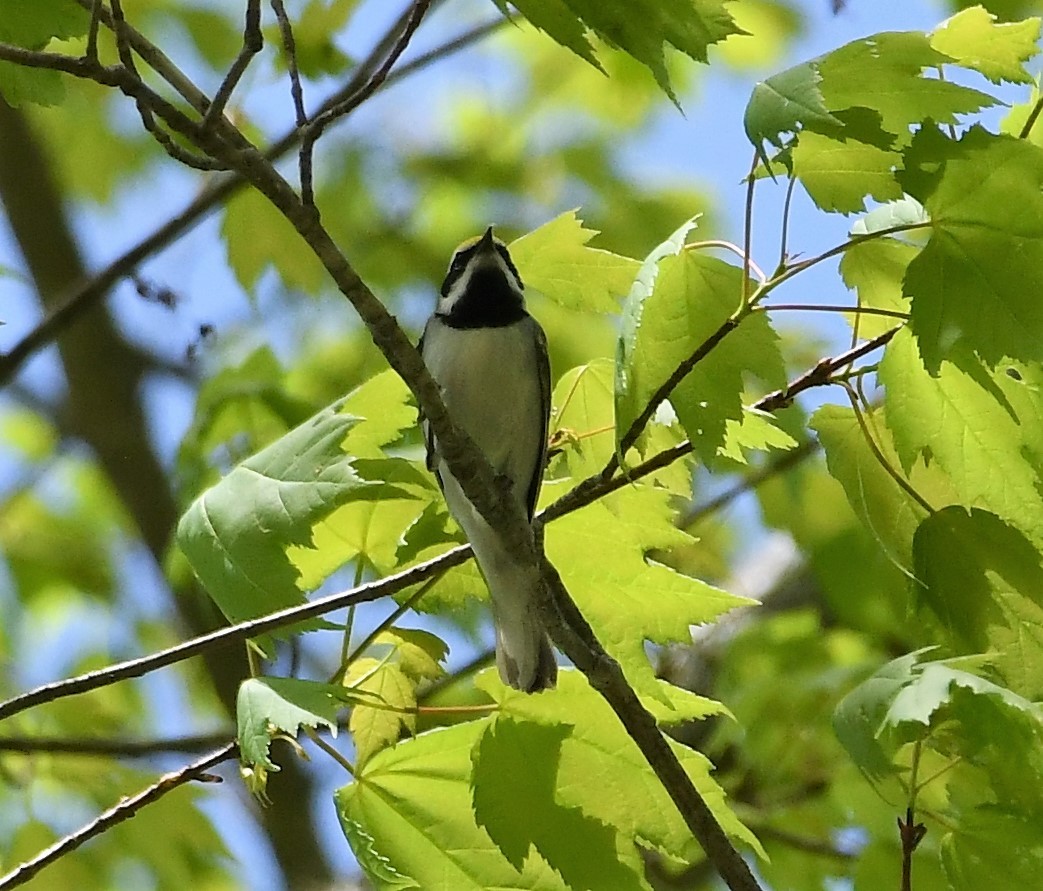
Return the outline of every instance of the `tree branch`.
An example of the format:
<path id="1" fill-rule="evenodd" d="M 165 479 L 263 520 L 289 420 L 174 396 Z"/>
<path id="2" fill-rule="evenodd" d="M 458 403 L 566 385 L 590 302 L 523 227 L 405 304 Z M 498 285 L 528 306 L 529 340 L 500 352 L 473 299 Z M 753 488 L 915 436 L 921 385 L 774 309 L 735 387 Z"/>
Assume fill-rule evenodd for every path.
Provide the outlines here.
<path id="1" fill-rule="evenodd" d="M 747 864 L 734 846 L 686 772 L 657 723 L 627 681 L 619 664 L 604 650 L 592 629 L 568 593 L 555 567 L 543 556 L 541 567 L 543 578 L 547 581 L 546 602 L 542 614 L 552 620 L 550 631 L 555 642 L 609 704 L 642 753 L 716 870 L 732 891 L 760 891 L 760 887 Z"/>
<path id="2" fill-rule="evenodd" d="M 134 740 L 87 738 L 10 736 L 0 737 L 0 752 L 9 752 L 27 755 L 40 754 L 55 754 L 88 756 L 140 758 L 170 753 L 193 753 L 212 749 L 225 743 L 236 734 L 233 728 L 224 732 L 164 739 Z"/>
<path id="3" fill-rule="evenodd" d="M 192 781 L 217 782 L 221 779 L 207 772 L 215 766 L 236 756 L 238 747 L 236 743 L 230 742 L 180 770 L 165 774 L 158 781 L 131 797 L 125 799 L 76 831 L 60 839 L 30 860 L 22 863 L 0 878 L 0 891 L 17 887 L 28 881 L 45 867 L 116 825 L 132 817 L 143 808 L 153 803 L 180 786 Z"/>
<path id="4" fill-rule="evenodd" d="M 112 262 L 92 279 L 76 291 L 0 358 L 0 385 L 6 384 L 32 355 L 55 339 L 60 332 L 80 318 L 105 297 L 112 287 L 145 260 L 172 243 L 245 185 L 245 179 L 239 173 L 229 173 L 209 185 L 183 210 Z M 508 21 L 501 18 L 480 25 L 403 66 L 388 76 L 386 83 L 395 82 L 452 53 L 460 51 L 502 27 Z M 398 33 L 395 25 L 387 36 L 379 41 L 368 59 L 358 66 L 358 74 L 324 103 L 320 112 L 338 103 L 352 104 L 346 114 L 361 103 L 355 100 L 393 35 Z M 55 61 L 45 66 L 76 75 L 80 67 L 69 65 L 69 58 L 52 54 L 39 54 L 16 47 L 0 45 L 0 60 L 19 62 L 28 56 L 55 55 Z M 299 143 L 300 131 L 295 128 L 273 143 L 266 156 L 275 161 L 291 150 Z"/>
<path id="5" fill-rule="evenodd" d="M 366 583 L 349 591 L 336 593 L 299 606 L 288 608 L 256 619 L 219 629 L 150 655 L 130 660 L 70 678 L 43 685 L 0 703 L 0 721 L 31 707 L 141 676 L 200 654 L 214 648 L 244 640 L 355 604 L 372 601 L 405 589 L 451 567 L 465 562 L 471 554 L 470 547 L 461 545 L 424 563 L 374 582 Z"/>
<path id="6" fill-rule="evenodd" d="M 385 82 L 394 64 L 405 50 L 431 4 L 431 0 L 415 0 L 406 18 L 400 34 L 383 62 L 355 94 L 340 102 L 334 103 L 322 111 L 302 129 L 302 133 L 299 159 L 301 195 L 306 206 L 314 208 L 313 176 L 312 171 L 314 145 L 331 123 L 344 116 L 375 93 Z"/>
<path id="7" fill-rule="evenodd" d="M 252 60 L 263 49 L 263 37 L 260 26 L 260 0 L 248 0 L 243 33 L 243 46 L 216 92 L 213 100 L 207 109 L 202 121 L 203 127 L 212 127 L 216 119 L 222 115 L 232 94 Z"/>
<path id="8" fill-rule="evenodd" d="M 541 512 L 537 517 L 537 523 L 546 523 L 582 507 L 647 475 L 663 468 L 693 452 L 692 442 L 686 440 L 657 454 L 617 476 L 605 477 L 601 471 L 587 478 Z M 900 328 L 896 327 L 838 356 L 823 358 L 812 368 L 781 389 L 766 395 L 749 407 L 771 413 L 788 405 L 801 393 L 815 387 L 833 384 L 832 375 L 852 362 L 888 343 Z"/>

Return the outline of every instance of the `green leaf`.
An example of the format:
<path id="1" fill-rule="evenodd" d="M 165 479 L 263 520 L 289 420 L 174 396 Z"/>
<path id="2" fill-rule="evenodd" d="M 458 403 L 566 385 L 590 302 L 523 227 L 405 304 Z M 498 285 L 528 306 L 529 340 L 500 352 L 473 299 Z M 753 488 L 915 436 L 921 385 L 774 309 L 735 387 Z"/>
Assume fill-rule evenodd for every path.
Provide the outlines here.
<path id="1" fill-rule="evenodd" d="M 567 308 L 602 313 L 618 313 L 621 298 L 628 293 L 640 264 L 636 260 L 587 246 L 588 242 L 599 232 L 584 227 L 575 210 L 564 213 L 511 243 L 510 253 L 526 286 L 539 291 L 555 302 Z"/>
<path id="2" fill-rule="evenodd" d="M 569 473 L 575 479 L 581 479 L 598 471 L 604 466 L 613 453 L 614 407 L 613 379 L 614 371 L 613 365 L 609 359 L 596 359 L 589 363 L 571 369 L 559 378 L 553 394 L 554 413 L 551 424 L 555 437 L 559 439 Z"/>
<path id="3" fill-rule="evenodd" d="M 872 781 L 896 771 L 892 761 L 893 752 L 886 750 L 878 736 L 894 697 L 913 679 L 913 671 L 925 649 L 896 658 L 880 668 L 842 699 L 834 711 L 833 722 L 836 735 L 859 769 Z"/>
<path id="4" fill-rule="evenodd" d="M 692 625 L 712 621 L 730 609 L 749 602 L 676 572 L 646 557 L 650 550 L 690 544 L 691 538 L 672 524 L 671 493 L 648 485 L 633 485 L 556 521 L 546 529 L 546 552 L 561 574 L 567 587 L 605 647 L 619 661 L 636 691 L 655 700 L 649 707 L 666 706 L 665 714 L 673 707 L 667 684 L 657 680 L 645 652 L 645 643 L 690 642 Z"/>
<path id="5" fill-rule="evenodd" d="M 998 100 L 982 92 L 934 77 L 925 76 L 925 69 L 938 67 L 952 60 L 932 47 L 929 36 L 920 32 L 887 32 L 854 41 L 818 59 L 824 105 L 832 112 L 850 108 L 866 108 L 879 115 L 880 125 L 886 132 L 903 137 L 910 126 L 930 119 L 937 123 L 956 123 L 958 115 L 974 112 L 998 104 Z"/>
<path id="6" fill-rule="evenodd" d="M 587 816 L 615 828 L 627 839 L 636 839 L 666 855 L 687 862 L 700 856 L 698 844 L 640 751 L 603 698 L 591 689 L 579 671 L 562 670 L 557 689 L 533 697 L 505 687 L 491 671 L 483 672 L 476 683 L 500 704 L 500 716 L 570 729 L 561 741 L 555 802 L 564 808 L 578 808 Z M 762 853 L 759 843 L 728 806 L 723 791 L 710 775 L 713 766 L 705 756 L 668 738 L 669 743 L 719 824 L 734 839 Z"/>
<path id="7" fill-rule="evenodd" d="M 932 220 L 932 237 L 920 255 L 909 265 L 904 291 L 912 300 L 911 325 L 928 370 L 934 373 L 959 345 L 971 348 L 991 366 L 1005 357 L 1035 362 L 1043 357 L 1043 303 L 1037 297 L 1043 286 L 1043 149 L 1025 141 L 991 134 L 975 126 L 956 143 L 932 128 L 920 132 L 906 153 L 904 173 L 899 176 L 907 192 L 922 201 Z"/>
<path id="8" fill-rule="evenodd" d="M 840 273 L 846 286 L 857 293 L 857 303 L 860 308 L 873 308 L 902 313 L 909 313 L 909 304 L 901 289 L 906 269 L 918 252 L 918 248 L 892 238 L 880 238 L 861 242 L 845 252 L 840 262 Z M 900 319 L 888 316 L 866 313 L 844 315 L 862 338 L 873 338 L 900 324 Z"/>
<path id="9" fill-rule="evenodd" d="M 1025 737 L 1028 752 L 1043 739 L 1043 709 L 1009 690 L 945 662 L 920 662 L 925 649 L 897 658 L 880 669 L 842 700 L 834 714 L 834 728 L 840 741 L 867 778 L 874 781 L 896 770 L 895 756 L 905 743 L 914 739 L 938 747 L 948 759 L 963 757 L 985 770 L 997 792 L 1010 782 L 1004 773 L 1003 756 L 996 758 L 996 745 L 1006 738 L 1014 750 L 1021 745 L 1013 741 Z M 1011 789 L 1005 796 L 1009 802 L 1018 797 Z"/>
<path id="10" fill-rule="evenodd" d="M 1039 52 L 1037 42 L 1040 36 L 1040 19 L 1036 17 L 1017 22 L 998 23 L 994 15 L 981 6 L 974 6 L 957 13 L 932 33 L 930 40 L 933 48 L 943 53 L 963 67 L 975 70 L 994 82 L 1032 83 L 1032 78 L 1023 64 Z"/>
<path id="11" fill-rule="evenodd" d="M 241 760 L 246 764 L 275 772 L 280 769 L 269 757 L 269 746 L 274 735 L 280 733 L 296 736 L 301 726 L 315 728 L 325 725 L 335 737 L 337 730 L 337 712 L 343 705 L 344 692 L 332 685 L 312 681 L 289 678 L 253 677 L 241 682 L 237 696 L 237 735 Z"/>
<path id="12" fill-rule="evenodd" d="M 390 648 L 393 659 L 406 676 L 416 681 L 427 680 L 434 680 L 444 675 L 444 670 L 441 665 L 448 653 L 448 646 L 441 638 L 427 631 L 397 627 L 392 627 L 376 636 L 372 647 L 378 651 L 384 647 Z"/>
<path id="13" fill-rule="evenodd" d="M 48 107 L 61 104 L 65 97 L 65 86 L 59 72 L 53 70 L 29 68 L 10 62 L 0 61 L 0 96 L 11 106 L 17 108 L 30 104 Z"/>
<path id="14" fill-rule="evenodd" d="M 364 657 L 353 661 L 344 679 L 345 686 L 356 694 L 365 694 L 372 700 L 372 704 L 358 705 L 351 712 L 349 727 L 354 739 L 358 766 L 365 764 L 373 754 L 397 742 L 403 731 L 413 732 L 415 728 L 416 680 L 408 676 L 399 664 L 391 658 Z"/>
<path id="15" fill-rule="evenodd" d="M 1041 466 L 1028 451 L 1034 443 L 1043 443 L 1043 403 L 1031 397 L 1016 412 L 1003 390 L 1009 379 L 1002 371 L 993 375 L 972 356 L 961 356 L 959 365 L 944 360 L 933 376 L 926 371 L 911 335 L 903 329 L 889 343 L 880 366 L 880 380 L 886 389 L 887 421 L 903 466 L 908 469 L 920 454 L 935 461 L 949 475 L 963 505 L 985 507 L 1017 526 L 1043 545 L 1043 496 L 1038 488 Z"/>
<path id="16" fill-rule="evenodd" d="M 747 447 L 759 448 L 758 443 L 784 445 L 789 438 L 768 432 L 763 416 L 752 416 L 744 406 L 744 388 L 748 378 L 755 378 L 768 389 L 784 387 L 786 380 L 778 339 L 766 313 L 750 313 L 718 343 L 677 386 L 669 399 L 699 458 L 712 466 L 717 455 L 727 455 L 730 436 L 742 432 L 753 435 L 746 440 Z M 660 366 L 665 355 L 676 359 L 680 351 L 693 352 L 736 312 L 741 302 L 741 269 L 715 258 L 690 252 L 683 256 L 683 264 L 673 263 L 671 271 L 683 276 L 683 307 L 664 303 L 672 297 L 669 286 L 677 280 L 663 275 L 664 301 L 656 327 L 649 326 L 647 342 L 649 363 L 654 367 Z M 656 356 L 656 337 L 671 337 L 661 323 L 670 324 L 671 315 L 687 343 L 663 343 L 663 352 Z M 683 312 L 683 321 L 673 314 Z"/>
<path id="17" fill-rule="evenodd" d="M 378 752 L 360 769 L 356 781 L 334 793 L 338 816 L 351 846 L 364 843 L 359 862 L 375 882 L 385 870 L 406 878 L 425 891 L 486 891 L 491 888 L 538 889 L 542 891 L 569 891 L 562 878 L 535 853 L 526 859 L 520 871 L 515 869 L 485 831 L 477 825 L 471 801 L 472 750 L 489 723 L 483 720 L 430 731 L 395 747 Z M 378 873 L 369 871 L 375 862 L 381 867 Z"/>
<path id="18" fill-rule="evenodd" d="M 568 737 L 572 729 L 563 723 L 550 725 L 501 717 L 491 721 L 473 751 L 474 769 L 472 783 L 476 822 L 483 827 L 514 867 L 520 871 L 531 849 L 535 850 L 554 868 L 571 888 L 649 889 L 641 875 L 643 869 L 632 846 L 627 857 L 625 843 L 610 826 L 584 813 L 581 808 L 561 806 L 555 799 L 562 742 Z"/>
<path id="19" fill-rule="evenodd" d="M 658 273 L 650 290 L 643 286 L 628 298 L 620 351 L 623 365 L 617 379 L 624 387 L 617 387 L 617 436 L 622 436 L 659 389 L 740 309 L 742 298 L 742 271 L 729 263 L 690 249 L 675 256 L 664 256 L 658 263 Z M 763 312 L 748 315 L 702 358 L 674 389 L 669 398 L 697 453 L 704 461 L 711 462 L 725 442 L 727 422 L 742 420 L 744 375 L 751 373 L 771 387 L 784 385 L 784 370 L 775 334 Z"/>
<path id="20" fill-rule="evenodd" d="M 914 224 L 925 224 L 931 221 L 919 201 L 906 195 L 901 198 L 874 209 L 856 220 L 851 229 L 851 236 L 864 235 L 899 226 Z M 910 233 L 899 233 L 894 237 L 899 240 L 910 237 Z"/>
<path id="21" fill-rule="evenodd" d="M 771 77 L 755 86 L 744 113 L 744 127 L 748 138 L 755 147 L 765 166 L 771 166 L 763 144 L 768 142 L 780 149 L 784 148 L 783 133 L 799 133 L 807 124 L 817 124 L 840 128 L 842 122 L 830 113 L 825 104 L 820 86 L 821 78 L 816 63 L 810 62 L 795 66 Z"/>
<path id="22" fill-rule="evenodd" d="M 914 552 L 917 578 L 922 582 L 921 599 L 939 619 L 953 648 L 960 652 L 989 652 L 990 660 L 1012 689 L 1031 699 L 1043 697 L 1043 571 L 1039 551 L 1023 535 L 994 515 L 982 510 L 950 507 L 929 516 L 915 533 Z"/>
<path id="23" fill-rule="evenodd" d="M 740 420 L 727 419 L 724 441 L 717 451 L 718 456 L 742 464 L 748 464 L 746 454 L 747 450 L 764 451 L 779 449 L 785 450 L 797 446 L 796 440 L 777 425 L 773 416 L 754 409 L 744 408 Z"/>
<path id="24" fill-rule="evenodd" d="M 226 245 L 228 262 L 242 287 L 250 293 L 254 290 L 263 273 L 273 266 L 286 287 L 299 290 L 306 294 L 316 294 L 328 279 L 324 268 L 283 215 L 256 189 L 239 190 L 226 204 L 220 231 Z"/>
<path id="25" fill-rule="evenodd" d="M 697 217 L 686 221 L 667 239 L 652 250 L 642 263 L 623 307 L 619 337 L 617 343 L 615 393 L 617 442 L 646 405 L 641 400 L 641 394 L 649 394 L 655 390 L 655 384 L 642 378 L 637 354 L 646 305 L 653 297 L 661 263 L 666 258 L 678 255 L 683 250 L 687 234 L 697 226 Z"/>
<path id="26" fill-rule="evenodd" d="M 665 4 L 652 0 L 598 2 L 594 0 L 520 0 L 511 4 L 535 26 L 588 62 L 600 68 L 593 48 L 585 33 L 587 29 L 609 45 L 623 50 L 648 68 L 663 91 L 676 103 L 666 64 L 663 45 L 669 45 L 696 61 L 707 62 L 707 48 L 732 34 L 742 33 L 725 7 L 725 0 L 694 0 L 681 4 Z M 507 6 L 504 0 L 493 0 L 506 15 Z"/>
<path id="27" fill-rule="evenodd" d="M 824 448 L 829 472 L 843 486 L 851 506 L 892 563 L 904 573 L 912 578 L 912 545 L 915 532 L 925 514 L 924 509 L 889 474 L 866 440 L 851 408 L 826 405 L 814 413 L 811 424 Z M 945 505 L 956 500 L 949 481 L 936 466 L 918 462 L 908 472 L 908 480 L 914 489 L 931 504 Z M 872 427 L 875 445 L 895 473 L 901 473 L 901 465 L 886 427 L 881 422 L 884 412 L 877 410 L 872 413 L 877 420 Z"/>
<path id="28" fill-rule="evenodd" d="M 387 857 L 381 854 L 377 840 L 358 822 L 352 818 L 344 811 L 339 811 L 340 823 L 347 840 L 364 874 L 380 889 L 420 889 L 421 887 L 414 879 L 399 872 L 393 867 Z"/>
<path id="29" fill-rule="evenodd" d="M 327 408 L 241 464 L 195 500 L 178 523 L 177 542 L 205 587 L 230 621 L 241 621 L 304 602 L 297 569 L 286 552 L 293 546 L 313 546 L 312 528 L 339 505 L 353 499 L 402 496 L 399 489 L 362 478 L 354 466 L 354 459 L 341 450 L 345 437 L 360 419 L 342 412 L 340 401 Z"/>
<path id="30" fill-rule="evenodd" d="M 0 41 L 33 50 L 41 50 L 52 38 L 65 39 L 86 35 L 90 15 L 74 0 L 3 0 L 3 14 L 0 18 Z"/>
<path id="31" fill-rule="evenodd" d="M 870 197 L 881 202 L 901 198 L 902 192 L 895 178 L 895 169 L 901 166 L 901 156 L 895 151 L 884 149 L 851 139 L 836 139 L 808 130 L 802 133 L 792 152 L 792 169 L 818 207 L 827 212 L 851 213 L 865 210 L 865 198 Z"/>
<path id="32" fill-rule="evenodd" d="M 1043 821 L 1025 815 L 1004 813 L 996 808 L 989 808 L 964 818 L 955 829 L 944 837 L 942 845 L 942 862 L 951 887 L 957 889 L 974 889 L 987 888 L 991 891 L 1018 891 L 1035 886 L 1043 872 L 1043 850 L 1038 843 L 1043 831 Z"/>

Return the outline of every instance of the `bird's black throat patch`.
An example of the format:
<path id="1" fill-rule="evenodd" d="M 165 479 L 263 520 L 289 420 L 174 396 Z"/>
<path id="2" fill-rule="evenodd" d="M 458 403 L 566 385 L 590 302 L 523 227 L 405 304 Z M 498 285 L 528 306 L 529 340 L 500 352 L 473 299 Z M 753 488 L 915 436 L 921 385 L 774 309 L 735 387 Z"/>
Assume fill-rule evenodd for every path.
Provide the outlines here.
<path id="1" fill-rule="evenodd" d="M 458 329 L 489 327 L 503 327 L 519 321 L 527 315 L 521 296 L 508 282 L 501 271 L 493 266 L 475 270 L 464 293 L 455 303 L 449 312 L 438 314 L 445 324 Z"/>

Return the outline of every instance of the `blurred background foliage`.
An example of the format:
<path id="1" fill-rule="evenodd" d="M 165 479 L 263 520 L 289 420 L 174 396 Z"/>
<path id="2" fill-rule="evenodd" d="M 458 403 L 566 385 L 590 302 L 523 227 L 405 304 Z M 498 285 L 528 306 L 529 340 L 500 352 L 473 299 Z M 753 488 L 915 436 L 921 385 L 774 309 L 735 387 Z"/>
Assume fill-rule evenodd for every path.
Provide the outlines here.
<path id="1" fill-rule="evenodd" d="M 0 396 L 0 695 L 154 650 L 215 626 L 219 617 L 168 544 L 179 510 L 230 467 L 384 367 L 381 358 L 319 267 L 263 198 L 241 190 L 184 235 L 147 258 L 110 298 L 26 365 Z M 861 33 L 892 28 L 891 4 L 805 0 L 737 0 L 729 8 L 750 35 L 711 49 L 709 69 L 676 54 L 667 63 L 685 117 L 664 97 L 648 70 L 618 51 L 598 46 L 604 75 L 523 23 L 495 23 L 471 48 L 443 55 L 395 81 L 318 144 L 317 199 L 324 221 L 365 281 L 415 333 L 426 318 L 447 260 L 458 242 L 493 222 L 507 241 L 575 206 L 606 249 L 637 258 L 696 213 L 705 237 L 736 237 L 748 148 L 740 138 L 741 105 L 755 80 Z M 903 576 L 866 533 L 812 446 L 787 468 L 718 511 L 701 507 L 742 479 L 735 469 L 697 473 L 692 503 L 680 513 L 701 543 L 661 558 L 687 572 L 765 601 L 767 608 L 703 632 L 694 646 L 661 653 L 660 670 L 726 703 L 737 721 L 705 722 L 686 731 L 718 765 L 718 778 L 772 856 L 760 868 L 771 889 L 809 889 L 846 877 L 858 888 L 893 887 L 898 848 L 892 809 L 859 776 L 831 732 L 835 701 L 882 661 L 913 648 Z M 182 210 L 212 178 L 178 168 L 144 135 L 133 107 L 95 84 L 68 80 L 60 105 L 0 107 L 0 193 L 8 218 L 0 239 L 0 342 L 7 350 L 75 285 Z M 30 883 L 30 888 L 296 889 L 352 882 L 351 860 L 327 804 L 331 778 L 287 756 L 270 789 L 274 806 L 260 810 L 236 783 L 170 797 Z M 126 683 L 19 715 L 0 732 L 0 864 L 14 864 L 186 757 L 169 753 L 134 759 L 16 752 L 13 737 L 143 740 L 229 733 L 229 708 L 244 667 L 235 648 L 139 682 Z M 289 5 L 310 108 L 348 78 L 401 9 L 382 0 L 300 0 Z M 126 15 L 207 90 L 213 90 L 240 46 L 242 3 L 124 0 Z M 276 32 L 268 26 L 268 49 L 250 71 L 229 113 L 262 143 L 282 137 L 293 117 Z M 530 306 L 548 331 L 555 376 L 614 350 L 615 318 L 567 310 L 533 295 Z M 501 16 L 490 2 L 447 0 L 437 4 L 405 62 Z M 801 371 L 836 341 L 837 329 L 794 324 L 783 328 L 790 371 Z M 706 864 L 667 864 L 648 854 L 650 873 L 660 888 L 712 887 Z M 480 616 L 468 613 L 456 624 L 453 669 L 490 643 Z M 1004 19 L 1038 12 L 1039 3 L 995 0 L 984 5 Z M 917 9 L 925 28 L 969 2 L 935 3 Z M 917 891 L 947 887 L 939 870 L 917 874 Z M 841 219 L 831 237 L 809 227 L 794 234 L 829 244 L 846 231 Z M 330 654 L 306 647 L 289 657 L 324 665 Z M 787 430 L 802 431 L 804 408 L 795 406 Z"/>

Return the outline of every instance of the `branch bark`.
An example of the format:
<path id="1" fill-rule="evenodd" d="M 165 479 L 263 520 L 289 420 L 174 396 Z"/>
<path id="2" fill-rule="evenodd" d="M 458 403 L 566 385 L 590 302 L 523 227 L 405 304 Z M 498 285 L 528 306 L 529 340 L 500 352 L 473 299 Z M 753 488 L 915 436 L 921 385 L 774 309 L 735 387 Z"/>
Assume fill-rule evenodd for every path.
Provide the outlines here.
<path id="1" fill-rule="evenodd" d="M 132 817 L 144 807 L 158 800 L 180 786 L 192 781 L 215 782 L 221 779 L 208 773 L 213 767 L 236 756 L 239 747 L 234 743 L 229 743 L 178 771 L 167 773 L 156 782 L 130 798 L 123 799 L 120 803 L 101 814 L 98 818 L 59 840 L 32 859 L 23 863 L 0 878 L 0 891 L 17 887 L 27 882 L 44 868 L 115 825 Z"/>
<path id="2" fill-rule="evenodd" d="M 146 356 L 123 339 L 100 300 L 118 277 L 112 274 L 94 282 L 91 286 L 98 299 L 82 307 L 83 324 L 64 329 L 59 325 L 49 329 L 57 338 L 68 387 L 67 407 L 63 412 L 63 430 L 89 444 L 156 563 L 158 578 L 179 512 L 165 473 L 152 449 L 139 395 L 150 368 Z M 0 101 L 0 196 L 45 310 L 62 304 L 62 298 L 88 278 L 78 247 L 72 234 L 46 152 L 22 114 Z M 327 881 L 331 874 L 313 833 L 301 832 L 301 820 L 288 808 L 272 808 L 262 812 L 278 859 L 288 880 L 296 886 L 315 881 Z M 205 651 L 206 670 L 228 712 L 233 714 L 237 687 L 247 670 L 243 651 L 225 646 Z M 217 616 L 201 590 L 196 588 L 170 593 L 170 603 L 194 637 L 213 629 Z M 272 798 L 308 796 L 309 775 L 292 761 L 271 786 Z"/>

